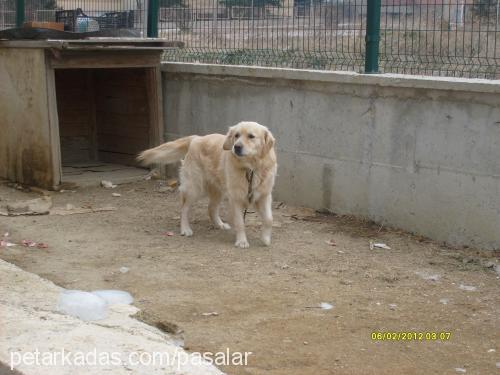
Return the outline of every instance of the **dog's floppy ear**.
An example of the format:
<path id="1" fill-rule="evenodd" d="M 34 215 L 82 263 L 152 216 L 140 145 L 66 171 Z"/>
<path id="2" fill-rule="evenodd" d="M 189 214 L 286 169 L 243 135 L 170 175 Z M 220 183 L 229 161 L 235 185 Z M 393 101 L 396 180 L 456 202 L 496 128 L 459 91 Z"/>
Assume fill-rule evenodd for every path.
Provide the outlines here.
<path id="1" fill-rule="evenodd" d="M 233 135 L 234 135 L 234 131 L 232 127 L 230 127 L 226 136 L 225 143 L 224 141 L 223 148 L 225 150 L 231 150 L 232 147 L 234 142 Z"/>
<path id="2" fill-rule="evenodd" d="M 275 139 L 269 130 L 266 130 L 264 136 L 264 143 L 262 151 L 262 155 L 264 156 L 268 154 L 271 149 L 273 148 L 275 141 Z"/>

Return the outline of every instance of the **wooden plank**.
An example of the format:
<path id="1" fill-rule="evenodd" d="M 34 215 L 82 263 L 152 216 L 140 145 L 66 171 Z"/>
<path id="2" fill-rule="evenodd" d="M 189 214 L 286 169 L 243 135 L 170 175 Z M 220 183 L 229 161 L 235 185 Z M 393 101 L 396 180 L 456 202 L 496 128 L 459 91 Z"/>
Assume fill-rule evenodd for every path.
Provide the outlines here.
<path id="1" fill-rule="evenodd" d="M 65 137 L 61 136 L 61 152 L 63 164 L 90 161 L 89 152 L 89 141 L 88 137 Z"/>
<path id="2" fill-rule="evenodd" d="M 145 138 L 149 139 L 149 127 L 133 127 L 115 128 L 117 127 L 111 129 L 108 127 L 103 126 L 103 124 L 99 124 L 99 130 L 98 137 L 113 137 L 117 134 L 126 138 L 132 138 L 143 139 Z"/>
<path id="3" fill-rule="evenodd" d="M 136 68 L 130 68 L 128 69 L 100 69 L 95 71 L 96 76 L 99 82 L 102 87 L 118 86 L 123 87 L 123 86 L 132 87 L 146 87 L 145 77 L 146 73 L 144 69 Z"/>
<path id="4" fill-rule="evenodd" d="M 147 101 L 149 105 L 149 121 L 150 125 L 149 138 L 149 147 L 156 146 L 163 142 L 163 114 L 162 107 L 163 109 L 162 96 L 162 88 L 161 81 L 162 83 L 161 71 L 159 67 L 147 69 L 146 83 L 147 85 Z"/>
<path id="5" fill-rule="evenodd" d="M 124 114 L 110 112 L 110 111 L 101 110 L 96 112 L 99 119 L 99 128 L 101 132 L 106 132 L 115 131 L 117 127 L 121 130 L 126 131 L 137 129 L 141 129 L 141 131 L 148 130 L 150 125 L 149 123 L 149 119 L 147 115 L 138 113 Z"/>
<path id="6" fill-rule="evenodd" d="M 139 166 L 138 162 L 135 159 L 137 155 L 116 153 L 103 151 L 99 151 L 98 156 L 99 160 L 103 162 L 109 163 L 126 165 L 131 166 Z"/>
<path id="7" fill-rule="evenodd" d="M 51 60 L 51 66 L 54 68 L 64 68 L 68 69 L 83 68 L 114 68 L 137 67 L 150 67 L 159 66 L 161 56 L 160 52 L 147 52 L 125 50 L 121 52 L 108 51 L 62 52 L 55 54 Z"/>
<path id="8" fill-rule="evenodd" d="M 147 98 L 146 88 L 140 87 L 129 87 L 125 84 L 121 85 L 107 86 L 103 84 L 99 83 L 99 89 L 97 95 L 99 101 L 98 103 L 109 99 L 124 98 L 122 99 L 142 101 L 146 102 Z"/>
<path id="9" fill-rule="evenodd" d="M 47 88 L 47 99 L 48 117 L 51 147 L 50 150 L 51 154 L 52 172 L 52 177 L 51 186 L 54 190 L 61 183 L 62 177 L 62 162 L 60 141 L 59 122 L 57 107 L 57 99 L 56 84 L 55 71 L 48 66 L 47 57 L 45 54 L 45 60 Z"/>
<path id="10" fill-rule="evenodd" d="M 61 127 L 59 131 L 61 136 L 64 137 L 89 137 L 90 134 L 88 125 L 87 123 L 79 124 L 74 124 L 66 122 L 64 122 L 62 127 Z"/>
<path id="11" fill-rule="evenodd" d="M 89 137 L 88 135 L 89 143 L 89 158 L 92 160 L 97 160 L 98 156 L 98 148 L 97 125 L 96 105 L 95 86 L 95 75 L 93 70 L 87 70 L 86 75 L 86 82 L 88 90 L 87 100 L 88 106 L 88 123 Z"/>
<path id="12" fill-rule="evenodd" d="M 111 48 L 123 47 L 130 49 L 139 49 L 153 51 L 153 52 L 179 48 L 184 46 L 184 43 L 179 41 L 171 41 L 159 40 L 162 42 L 158 45 L 155 45 L 148 41 L 144 42 L 145 38 L 130 38 L 130 39 L 118 37 L 119 38 L 99 38 L 77 39 L 73 40 L 67 39 L 61 40 L 57 39 L 35 40 L 0 40 L 0 48 L 17 48 L 56 49 L 63 49 L 83 47 L 89 48 L 94 48 L 107 45 Z M 140 43 L 142 43 L 142 48 Z"/>
<path id="13" fill-rule="evenodd" d="M 8 49 L 0 49 L 0 112 L 1 116 L 0 127 L 0 176 L 18 182 L 45 188 L 52 188 L 57 174 L 55 155 L 53 148 L 55 139 L 54 114 L 49 107 L 52 102 L 48 99 L 56 91 L 50 87 L 50 74 L 46 70 L 44 50 Z"/>
<path id="14" fill-rule="evenodd" d="M 57 83 L 57 88 L 60 89 L 65 88 L 71 90 L 79 90 L 85 83 L 85 77 L 82 76 L 81 72 L 73 70 L 66 70 L 63 69 L 55 71 Z"/>
<path id="15" fill-rule="evenodd" d="M 98 138 L 99 146 L 99 151 L 107 151 L 120 153 L 127 154 L 135 154 L 149 147 L 148 142 L 149 138 L 148 136 L 138 137 L 125 137 L 117 134 L 111 135 L 103 134 L 99 134 Z"/>
<path id="16" fill-rule="evenodd" d="M 104 101 L 100 100 L 96 103 L 98 112 L 106 108 L 109 113 L 126 114 L 146 114 L 148 110 L 148 105 L 144 99 L 113 98 L 108 98 Z"/>
<path id="17" fill-rule="evenodd" d="M 59 117 L 59 126 L 61 138 L 61 151 L 63 163 L 68 163 L 95 160 L 97 153 L 97 148 L 94 143 L 95 131 L 92 127 L 92 120 L 95 115 L 94 104 L 94 99 L 89 75 L 91 75 L 91 71 L 87 69 L 80 69 L 78 70 L 56 70 L 57 102 Z"/>
<path id="18" fill-rule="evenodd" d="M 51 29 L 55 30 L 64 31 L 64 23 L 53 22 L 49 22 L 43 21 L 45 22 L 37 21 L 31 21 L 27 22 L 24 22 L 23 25 L 24 28 L 40 28 Z"/>

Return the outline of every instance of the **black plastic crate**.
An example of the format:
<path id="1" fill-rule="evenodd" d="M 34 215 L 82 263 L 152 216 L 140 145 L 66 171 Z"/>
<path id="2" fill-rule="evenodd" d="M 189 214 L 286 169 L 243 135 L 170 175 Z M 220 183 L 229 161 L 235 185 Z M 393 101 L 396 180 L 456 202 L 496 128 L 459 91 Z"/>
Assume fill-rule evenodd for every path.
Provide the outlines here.
<path id="1" fill-rule="evenodd" d="M 110 12 L 106 13 L 102 16 L 96 17 L 96 19 L 99 25 L 100 29 L 109 29 L 130 28 L 134 28 L 134 11 L 130 11 L 116 12 Z"/>

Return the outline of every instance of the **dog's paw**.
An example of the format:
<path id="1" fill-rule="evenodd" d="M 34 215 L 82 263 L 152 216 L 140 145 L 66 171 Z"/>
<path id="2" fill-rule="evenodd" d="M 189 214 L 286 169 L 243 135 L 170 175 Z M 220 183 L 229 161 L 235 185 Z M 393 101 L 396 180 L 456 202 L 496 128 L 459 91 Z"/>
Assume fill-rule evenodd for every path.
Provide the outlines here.
<path id="1" fill-rule="evenodd" d="M 271 236 L 262 235 L 261 239 L 265 246 L 270 246 L 271 244 Z"/>
<path id="2" fill-rule="evenodd" d="M 230 230 L 231 228 L 231 226 L 230 225 L 226 223 L 223 223 L 219 225 L 219 228 L 223 230 Z"/>
<path id="3" fill-rule="evenodd" d="M 243 248 L 249 248 L 249 242 L 245 239 L 243 240 L 236 240 L 235 245 L 236 247 Z"/>
<path id="4" fill-rule="evenodd" d="M 193 235 L 193 232 L 191 228 L 186 228 L 188 229 L 181 229 L 181 235 L 184 236 L 189 237 Z"/>

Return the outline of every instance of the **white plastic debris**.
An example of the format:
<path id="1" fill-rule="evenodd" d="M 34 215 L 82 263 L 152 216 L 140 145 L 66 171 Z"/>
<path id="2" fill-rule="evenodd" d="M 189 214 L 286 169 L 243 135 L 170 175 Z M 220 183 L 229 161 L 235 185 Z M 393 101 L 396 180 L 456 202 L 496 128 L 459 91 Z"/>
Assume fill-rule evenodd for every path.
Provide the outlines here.
<path id="1" fill-rule="evenodd" d="M 77 290 L 66 290 L 60 293 L 57 310 L 61 312 L 81 319 L 85 321 L 91 321 L 104 319 L 107 315 L 107 304 L 104 299 L 94 294 L 88 292 Z"/>
<path id="2" fill-rule="evenodd" d="M 459 373 L 466 373 L 466 369 L 462 368 L 455 368 L 455 371 Z"/>
<path id="3" fill-rule="evenodd" d="M 16 246 L 16 244 L 8 241 L 2 240 L 0 240 L 0 247 L 11 247 Z"/>
<path id="4" fill-rule="evenodd" d="M 0 247 L 11 247 L 16 246 L 16 244 L 9 241 L 7 237 L 9 237 L 9 232 L 5 232 L 2 238 L 0 238 Z"/>
<path id="5" fill-rule="evenodd" d="M 200 315 L 205 316 L 216 316 L 220 315 L 218 313 L 214 311 L 215 312 L 209 312 L 203 313 Z"/>
<path id="6" fill-rule="evenodd" d="M 185 344 L 183 338 L 174 338 L 173 340 L 172 338 L 172 343 L 177 346 L 183 348 Z"/>
<path id="7" fill-rule="evenodd" d="M 119 193 L 112 193 L 112 196 L 115 197 L 121 197 L 121 194 Z"/>
<path id="8" fill-rule="evenodd" d="M 388 304 L 388 305 L 391 310 L 395 310 L 397 306 L 397 304 Z"/>
<path id="9" fill-rule="evenodd" d="M 438 281 L 441 277 L 441 275 L 428 273 L 424 271 L 416 271 L 415 273 L 423 279 L 426 280 L 434 281 Z"/>
<path id="10" fill-rule="evenodd" d="M 101 182 L 101 186 L 105 188 L 115 188 L 118 186 L 114 184 L 111 181 L 103 180 Z"/>
<path id="11" fill-rule="evenodd" d="M 387 244 L 383 243 L 373 243 L 373 247 L 387 249 L 387 250 L 391 250 L 391 249 Z"/>
<path id="12" fill-rule="evenodd" d="M 131 304 L 134 300 L 131 294 L 125 291 L 117 290 L 96 290 L 91 293 L 105 300 L 108 305 L 119 304 Z"/>
<path id="13" fill-rule="evenodd" d="M 496 352 L 496 350 L 494 349 L 490 349 L 486 352 L 491 353 Z"/>
<path id="14" fill-rule="evenodd" d="M 473 286 L 466 285 L 462 284 L 460 284 L 459 288 L 463 290 L 470 291 L 476 291 L 477 289 L 477 287 Z"/>
<path id="15" fill-rule="evenodd" d="M 445 298 L 443 298 L 439 300 L 440 303 L 446 305 L 447 303 L 448 305 L 449 299 Z"/>
<path id="16" fill-rule="evenodd" d="M 333 309 L 333 305 L 329 303 L 323 302 L 321 303 L 320 304 L 320 308 L 324 310 L 328 310 Z"/>
<path id="17" fill-rule="evenodd" d="M 122 267 L 118 270 L 122 273 L 126 273 L 129 272 L 129 268 L 127 267 Z"/>

